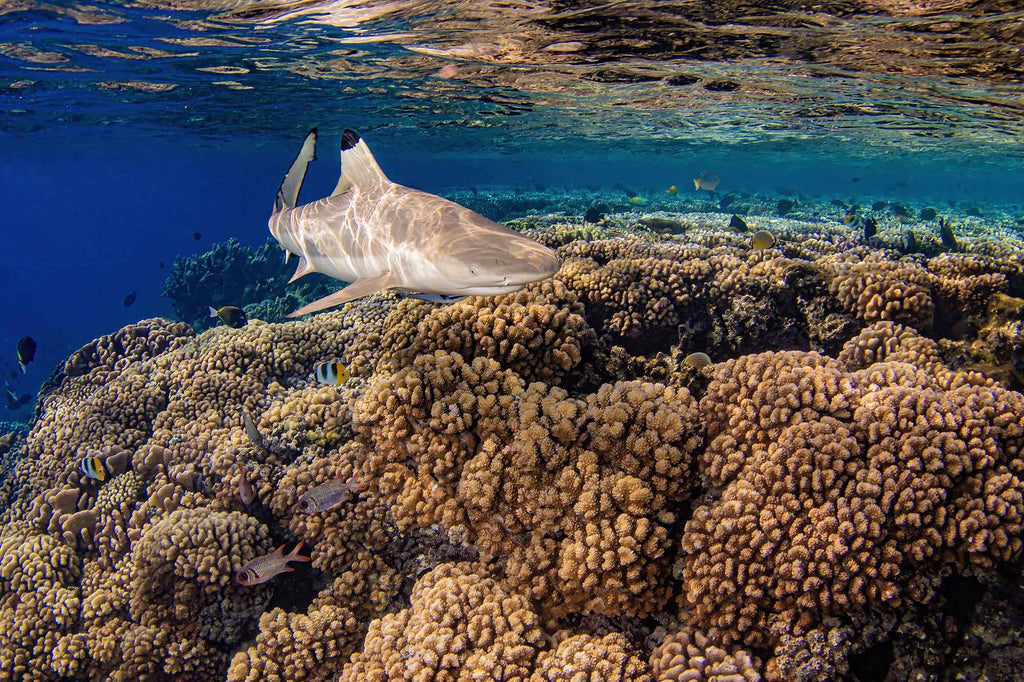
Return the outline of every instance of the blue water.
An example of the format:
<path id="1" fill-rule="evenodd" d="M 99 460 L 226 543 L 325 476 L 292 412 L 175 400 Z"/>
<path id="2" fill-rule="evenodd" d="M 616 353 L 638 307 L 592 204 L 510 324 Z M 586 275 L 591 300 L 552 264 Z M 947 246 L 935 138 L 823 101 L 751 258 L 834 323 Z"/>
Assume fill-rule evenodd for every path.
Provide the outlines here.
<path id="1" fill-rule="evenodd" d="M 16 340 L 27 333 L 40 342 L 36 361 L 10 384 L 18 393 L 33 392 L 59 361 L 94 337 L 144 317 L 172 314 L 159 292 L 176 256 L 195 255 L 232 236 L 252 247 L 263 242 L 274 192 L 306 129 L 319 124 L 323 143 L 302 195 L 306 201 L 329 192 L 339 171 L 335 148 L 343 127 L 361 131 L 392 180 L 434 192 L 480 187 L 556 187 L 584 193 L 621 184 L 652 194 L 676 184 L 684 194 L 701 170 L 712 169 L 722 177 L 721 191 L 799 191 L 807 196 L 996 203 L 1024 213 L 1024 150 L 1018 122 L 1020 86 L 936 75 L 897 77 L 870 70 L 806 84 L 784 67 L 733 60 L 622 52 L 619 62 L 521 56 L 522 63 L 425 55 L 421 46 L 458 43 L 466 26 L 445 35 L 444 4 L 420 3 L 421 9 L 345 27 L 304 15 L 250 26 L 243 18 L 157 8 L 93 5 L 99 14 L 83 16 L 29 3 L 27 11 L 0 10 L 0 203 L 4 210 L 0 284 L 6 304 L 0 333 L 0 366 L 12 370 Z M 729 70 L 743 87 L 734 95 L 696 86 L 675 106 L 661 102 L 685 89 L 666 86 L 667 73 L 681 69 L 702 78 Z M 660 80 L 624 84 L 602 74 L 624 68 L 657 69 Z M 795 97 L 764 97 L 763 85 L 794 82 Z M 138 81 L 174 89 L 155 92 L 111 88 L 110 83 Z M 809 113 L 811 108 L 842 104 L 864 108 L 853 115 Z M 180 42 L 198 37 L 228 44 L 197 47 Z M 438 77 L 445 64 L 457 65 L 459 77 Z M 418 38 L 410 42 L 385 38 L 404 30 Z M 130 291 L 139 291 L 133 307 L 121 302 Z M 239 73 L 216 74 L 202 69 L 229 67 Z"/>

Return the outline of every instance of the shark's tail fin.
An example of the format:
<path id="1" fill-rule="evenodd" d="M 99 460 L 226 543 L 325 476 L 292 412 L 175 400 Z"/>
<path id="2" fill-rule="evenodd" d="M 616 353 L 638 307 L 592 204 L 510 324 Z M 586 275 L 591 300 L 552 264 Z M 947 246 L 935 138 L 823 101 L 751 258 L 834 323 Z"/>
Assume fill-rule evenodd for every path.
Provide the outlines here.
<path id="1" fill-rule="evenodd" d="M 389 182 L 366 144 L 354 130 L 346 129 L 343 134 L 341 144 L 341 152 L 342 172 L 337 185 L 332 195 L 338 195 L 346 191 L 353 185 L 366 188 Z"/>
<path id="2" fill-rule="evenodd" d="M 315 126 L 307 135 L 299 153 L 286 174 L 278 190 L 275 201 L 274 211 L 277 212 L 285 208 L 290 208 L 295 206 L 309 163 L 316 160 L 316 145 L 318 132 Z"/>

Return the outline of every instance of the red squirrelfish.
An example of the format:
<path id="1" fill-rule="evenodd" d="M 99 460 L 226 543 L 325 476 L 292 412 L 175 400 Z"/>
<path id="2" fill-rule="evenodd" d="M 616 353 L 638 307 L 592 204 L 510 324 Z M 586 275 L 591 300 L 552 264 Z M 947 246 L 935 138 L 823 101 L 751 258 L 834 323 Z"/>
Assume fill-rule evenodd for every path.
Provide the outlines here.
<path id="1" fill-rule="evenodd" d="M 253 488 L 247 479 L 246 472 L 241 463 L 237 463 L 237 468 L 240 478 L 238 485 L 238 494 L 242 502 L 247 506 L 255 499 L 255 493 Z"/>
<path id="2" fill-rule="evenodd" d="M 301 556 L 299 552 L 303 545 L 302 541 L 287 555 L 283 553 L 285 545 L 281 545 L 272 553 L 259 556 L 246 563 L 236 575 L 236 582 L 242 585 L 251 586 L 266 582 L 281 573 L 295 571 L 286 564 L 291 561 L 310 562 L 310 557 Z"/>
<path id="3" fill-rule="evenodd" d="M 354 477 L 345 482 L 341 480 L 334 480 L 311 489 L 299 498 L 298 506 L 300 511 L 307 514 L 322 512 L 329 510 L 351 499 L 355 493 L 367 488 L 358 478 Z"/>

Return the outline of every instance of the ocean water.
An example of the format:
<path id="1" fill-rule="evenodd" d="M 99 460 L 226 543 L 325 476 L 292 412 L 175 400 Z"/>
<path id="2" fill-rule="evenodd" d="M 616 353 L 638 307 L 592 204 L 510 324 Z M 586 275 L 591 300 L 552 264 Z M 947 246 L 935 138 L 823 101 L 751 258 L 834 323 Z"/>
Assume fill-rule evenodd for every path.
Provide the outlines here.
<path id="1" fill-rule="evenodd" d="M 0 629 L 0 680 L 99 679 L 457 679 L 435 670 L 410 625 L 388 676 L 373 676 L 374 621 L 399 613 L 430 630 L 416 599 L 449 599 L 472 583 L 506 609 L 531 610 L 535 631 L 510 639 L 530 649 L 524 678 L 496 674 L 482 679 L 561 679 L 551 671 L 627 658 L 614 679 L 672 679 L 700 663 L 653 664 L 685 651 L 770 679 L 1024 679 L 1020 596 L 1021 436 L 999 419 L 1020 422 L 1024 277 L 1024 11 L 1012 0 L 860 0 L 848 2 L 517 2 L 150 0 L 81 3 L 0 0 L 0 192 L 4 245 L 0 252 L 0 365 L 9 398 L 0 402 L 0 431 L 34 434 L 0 448 L 0 564 L 33 562 L 32 541 L 74 568 L 51 588 L 1 577 L 3 622 L 21 623 L 41 593 L 51 611 L 25 636 Z M 596 557 L 620 551 L 588 536 L 548 558 L 561 568 L 588 552 L 598 585 L 545 574 L 529 561 L 573 534 L 511 519 L 461 471 L 481 454 L 517 469 L 524 462 L 489 450 L 484 416 L 448 421 L 447 385 L 430 411 L 395 427 L 369 416 L 374 388 L 410 368 L 349 356 L 347 348 L 394 342 L 365 339 L 401 303 L 386 296 L 324 324 L 338 341 L 309 340 L 293 371 L 273 370 L 202 408 L 216 415 L 213 435 L 201 435 L 201 413 L 173 413 L 175 389 L 160 383 L 164 404 L 135 429 L 95 392 L 160 364 L 147 356 L 100 375 L 92 364 L 87 392 L 64 364 L 77 349 L 148 317 L 187 322 L 201 335 L 194 351 L 225 342 L 205 306 L 244 305 L 252 318 L 285 325 L 282 313 L 342 286 L 320 275 L 287 286 L 291 271 L 266 228 L 277 190 L 308 129 L 321 135 L 299 202 L 328 196 L 338 179 L 341 131 L 357 130 L 390 180 L 456 201 L 601 269 L 617 258 L 684 262 L 690 289 L 561 271 L 574 300 L 545 292 L 547 305 L 574 311 L 593 334 L 557 329 L 582 350 L 564 373 L 552 355 L 502 356 L 502 369 L 565 390 L 572 399 L 602 405 L 598 387 L 632 380 L 688 392 L 674 403 L 645 393 L 650 410 L 677 410 L 699 444 L 682 445 L 673 473 L 627 464 L 594 494 L 659 527 L 650 560 L 612 576 Z M 687 523 L 699 508 L 727 527 L 719 506 L 735 481 L 716 462 L 731 456 L 755 463 L 784 428 L 716 411 L 712 397 L 740 401 L 724 387 L 761 352 L 822 352 L 847 375 L 872 364 L 847 347 L 891 321 L 914 328 L 931 350 L 899 346 L 932 380 L 888 379 L 959 414 L 1001 424 L 981 435 L 960 433 L 969 460 L 946 437 L 924 434 L 925 465 L 891 443 L 867 443 L 848 476 L 862 484 L 872 470 L 921 495 L 877 504 L 880 528 L 852 563 L 883 567 L 884 579 L 865 569 L 812 606 L 800 601 L 792 564 L 773 558 L 770 586 L 737 580 L 736 596 L 707 577 L 735 570 L 712 567 L 744 542 Z M 144 539 L 178 523 L 202 551 L 190 512 L 220 513 L 241 545 L 224 566 L 302 539 L 314 551 L 312 565 L 239 607 L 235 583 L 179 573 L 139 578 Z M 323 400 L 347 405 L 330 426 L 309 416 L 310 435 L 282 416 L 280 404 L 306 401 L 326 347 L 354 367 L 352 383 Z M 370 489 L 350 514 L 306 526 L 292 506 L 310 484 L 359 475 Z M 333 599 L 320 618 L 346 627 L 287 657 L 261 637 L 275 630 L 261 612 L 311 613 Z M 817 272 L 813 287 L 756 267 L 748 235 L 728 226 L 733 215 L 772 234 L 777 256 Z M 79 464 L 84 457 L 115 458 L 127 452 L 112 469 L 129 500 L 116 513 Z M 107 634 L 142 642 L 144 626 L 194 646 L 192 658 L 161 644 L 110 650 Z M 433 499 L 425 456 L 470 440 L 470 453 L 437 478 Z M 806 509 L 838 519 L 875 512 L 805 490 Z M 623 470 L 654 491 L 636 512 L 612 490 Z M 842 564 L 855 538 L 838 534 L 833 550 L 812 549 L 797 564 Z M 691 274 L 698 260 L 716 272 L 739 268 L 750 281 L 736 288 Z M 275 444 L 260 452 L 243 435 L 241 404 Z M 934 473 L 934 480 L 901 479 L 876 461 L 875 446 L 895 452 L 890 468 Z M 398 430 L 422 428 L 464 436 L 428 447 Z M 352 567 L 377 588 L 347 592 L 330 582 Z M 257 489 L 255 506 L 238 504 L 236 459 Z M 523 504 L 558 484 L 541 477 L 509 495 Z M 201 585 L 195 613 L 159 594 Z M 746 424 L 754 435 L 724 447 L 721 423 Z M 15 349 L 24 335 L 37 341 L 36 357 L 21 371 Z M 355 442 L 379 451 L 415 450 L 385 463 L 355 452 Z M 350 555 L 322 548 L 347 537 L 371 549 Z M 448 664 L 457 670 L 488 667 L 458 651 Z M 624 447 L 598 456 L 611 471 L 628 458 Z M 713 368 L 693 371 L 683 357 L 708 352 Z M 966 385 L 997 405 L 973 412 Z M 861 393 L 841 422 L 876 406 Z M 444 559 L 484 561 L 448 575 Z M 110 599 L 118 623 L 85 602 Z M 704 171 L 720 178 L 714 190 L 693 187 Z M 812 367 L 809 360 L 780 355 L 779 367 Z M 160 466 L 145 463 L 157 446 L 170 453 Z M 853 430 L 829 422 L 826 441 Z M 80 431 L 60 441 L 60 418 Z M 578 502 L 560 513 L 590 520 Z M 454 336 L 464 323 L 437 314 Z M 958 242 L 943 242 L 939 217 Z M 122 575 L 121 594 L 103 580 Z"/>

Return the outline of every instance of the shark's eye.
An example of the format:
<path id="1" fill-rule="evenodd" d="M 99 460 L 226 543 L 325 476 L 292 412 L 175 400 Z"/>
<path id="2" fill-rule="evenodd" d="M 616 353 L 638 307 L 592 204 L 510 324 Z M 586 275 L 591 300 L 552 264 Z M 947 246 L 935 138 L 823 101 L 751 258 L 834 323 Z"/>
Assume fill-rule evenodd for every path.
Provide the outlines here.
<path id="1" fill-rule="evenodd" d="M 477 270 L 476 269 L 471 267 L 469 270 L 469 271 L 471 275 L 475 275 L 477 274 Z"/>

